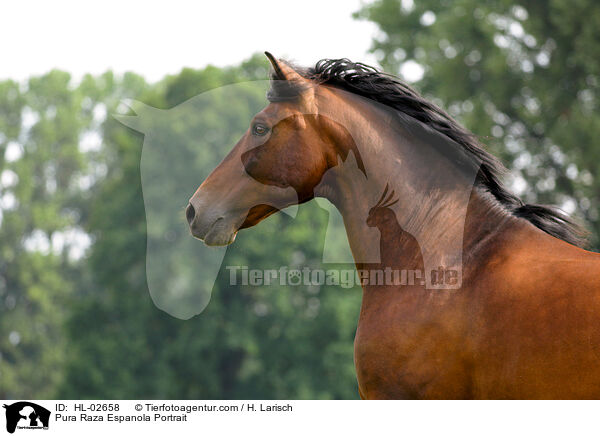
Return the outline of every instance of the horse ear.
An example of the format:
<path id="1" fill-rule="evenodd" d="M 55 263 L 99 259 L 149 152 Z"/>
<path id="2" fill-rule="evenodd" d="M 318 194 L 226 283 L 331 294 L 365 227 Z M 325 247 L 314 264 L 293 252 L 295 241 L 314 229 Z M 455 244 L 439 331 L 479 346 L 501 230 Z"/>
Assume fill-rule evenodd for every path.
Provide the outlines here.
<path id="1" fill-rule="evenodd" d="M 282 80 L 293 81 L 297 81 L 301 82 L 307 80 L 303 77 L 285 62 L 277 59 L 269 52 L 265 51 L 265 54 L 269 60 L 273 68 L 278 79 Z"/>

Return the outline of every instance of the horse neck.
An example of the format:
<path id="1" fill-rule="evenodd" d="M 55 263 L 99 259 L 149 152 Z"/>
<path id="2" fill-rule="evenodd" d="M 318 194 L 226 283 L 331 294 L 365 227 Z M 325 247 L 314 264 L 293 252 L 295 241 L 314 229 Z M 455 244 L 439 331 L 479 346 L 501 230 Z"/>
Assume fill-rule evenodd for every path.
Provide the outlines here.
<path id="1" fill-rule="evenodd" d="M 428 288 L 459 288 L 462 284 L 464 261 L 470 260 L 470 256 L 463 256 L 463 251 L 468 252 L 513 218 L 484 192 L 473 188 L 478 167 L 474 166 L 471 172 L 458 169 L 447 156 L 443 156 L 427 142 L 445 140 L 440 134 L 426 129 L 419 133 L 411 132 L 384 109 L 371 107 L 360 99 L 347 105 L 348 111 L 335 114 L 349 129 L 366 171 L 366 175 L 357 169 L 356 162 L 351 153 L 345 162 L 341 162 L 324 177 L 330 187 L 326 196 L 334 203 L 342 215 L 357 268 L 361 269 L 367 266 L 389 266 L 400 269 L 410 269 L 421 263 L 424 267 L 423 275 Z M 396 216 L 396 224 L 388 220 L 373 227 L 366 226 L 368 214 L 382 194 L 387 184 L 399 201 L 391 208 Z M 432 282 L 431 270 L 457 271 L 456 285 Z"/>

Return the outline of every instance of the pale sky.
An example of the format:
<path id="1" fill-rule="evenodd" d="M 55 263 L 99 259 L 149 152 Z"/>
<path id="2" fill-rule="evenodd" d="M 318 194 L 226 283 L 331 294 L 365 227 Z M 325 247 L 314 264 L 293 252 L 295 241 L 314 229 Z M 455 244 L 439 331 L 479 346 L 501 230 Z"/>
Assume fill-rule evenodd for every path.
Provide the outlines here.
<path id="1" fill-rule="evenodd" d="M 159 80 L 166 74 L 179 72 L 183 67 L 200 68 L 208 64 L 220 66 L 236 64 L 257 52 L 267 50 L 279 57 L 285 57 L 307 67 L 322 58 L 348 57 L 353 60 L 376 64 L 374 56 L 367 53 L 377 29 L 373 23 L 353 19 L 350 15 L 361 7 L 361 0 L 306 0 L 289 2 L 270 0 L 237 1 L 217 0 L 190 2 L 171 0 L 162 2 L 114 0 L 68 1 L 63 0 L 43 1 L 2 1 L 0 8 L 0 79 L 10 78 L 20 80 L 58 68 L 70 72 L 77 78 L 86 73 L 98 74 L 110 69 L 117 72 L 134 71 L 151 81 Z"/>

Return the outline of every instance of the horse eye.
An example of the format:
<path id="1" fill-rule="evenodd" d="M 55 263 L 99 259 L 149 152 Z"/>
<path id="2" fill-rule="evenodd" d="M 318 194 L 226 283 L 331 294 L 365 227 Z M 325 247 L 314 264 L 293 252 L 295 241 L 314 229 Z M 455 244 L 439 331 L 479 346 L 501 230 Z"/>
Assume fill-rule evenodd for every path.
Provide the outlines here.
<path id="1" fill-rule="evenodd" d="M 252 134 L 256 136 L 263 136 L 267 134 L 269 130 L 269 129 L 266 125 L 258 123 L 257 123 L 253 125 L 252 130 Z"/>

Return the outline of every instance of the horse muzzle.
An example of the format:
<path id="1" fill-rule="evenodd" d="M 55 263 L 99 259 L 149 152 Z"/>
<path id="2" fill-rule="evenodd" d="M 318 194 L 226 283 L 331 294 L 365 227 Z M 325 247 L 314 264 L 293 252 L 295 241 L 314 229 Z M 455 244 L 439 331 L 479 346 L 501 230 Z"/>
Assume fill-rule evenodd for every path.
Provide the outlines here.
<path id="1" fill-rule="evenodd" d="M 200 211 L 190 202 L 186 209 L 186 216 L 192 236 L 202 241 L 209 246 L 223 246 L 231 244 L 235 239 L 239 226 L 243 221 L 243 217 L 239 218 L 223 216 L 213 211 L 206 211 L 203 213 Z"/>

